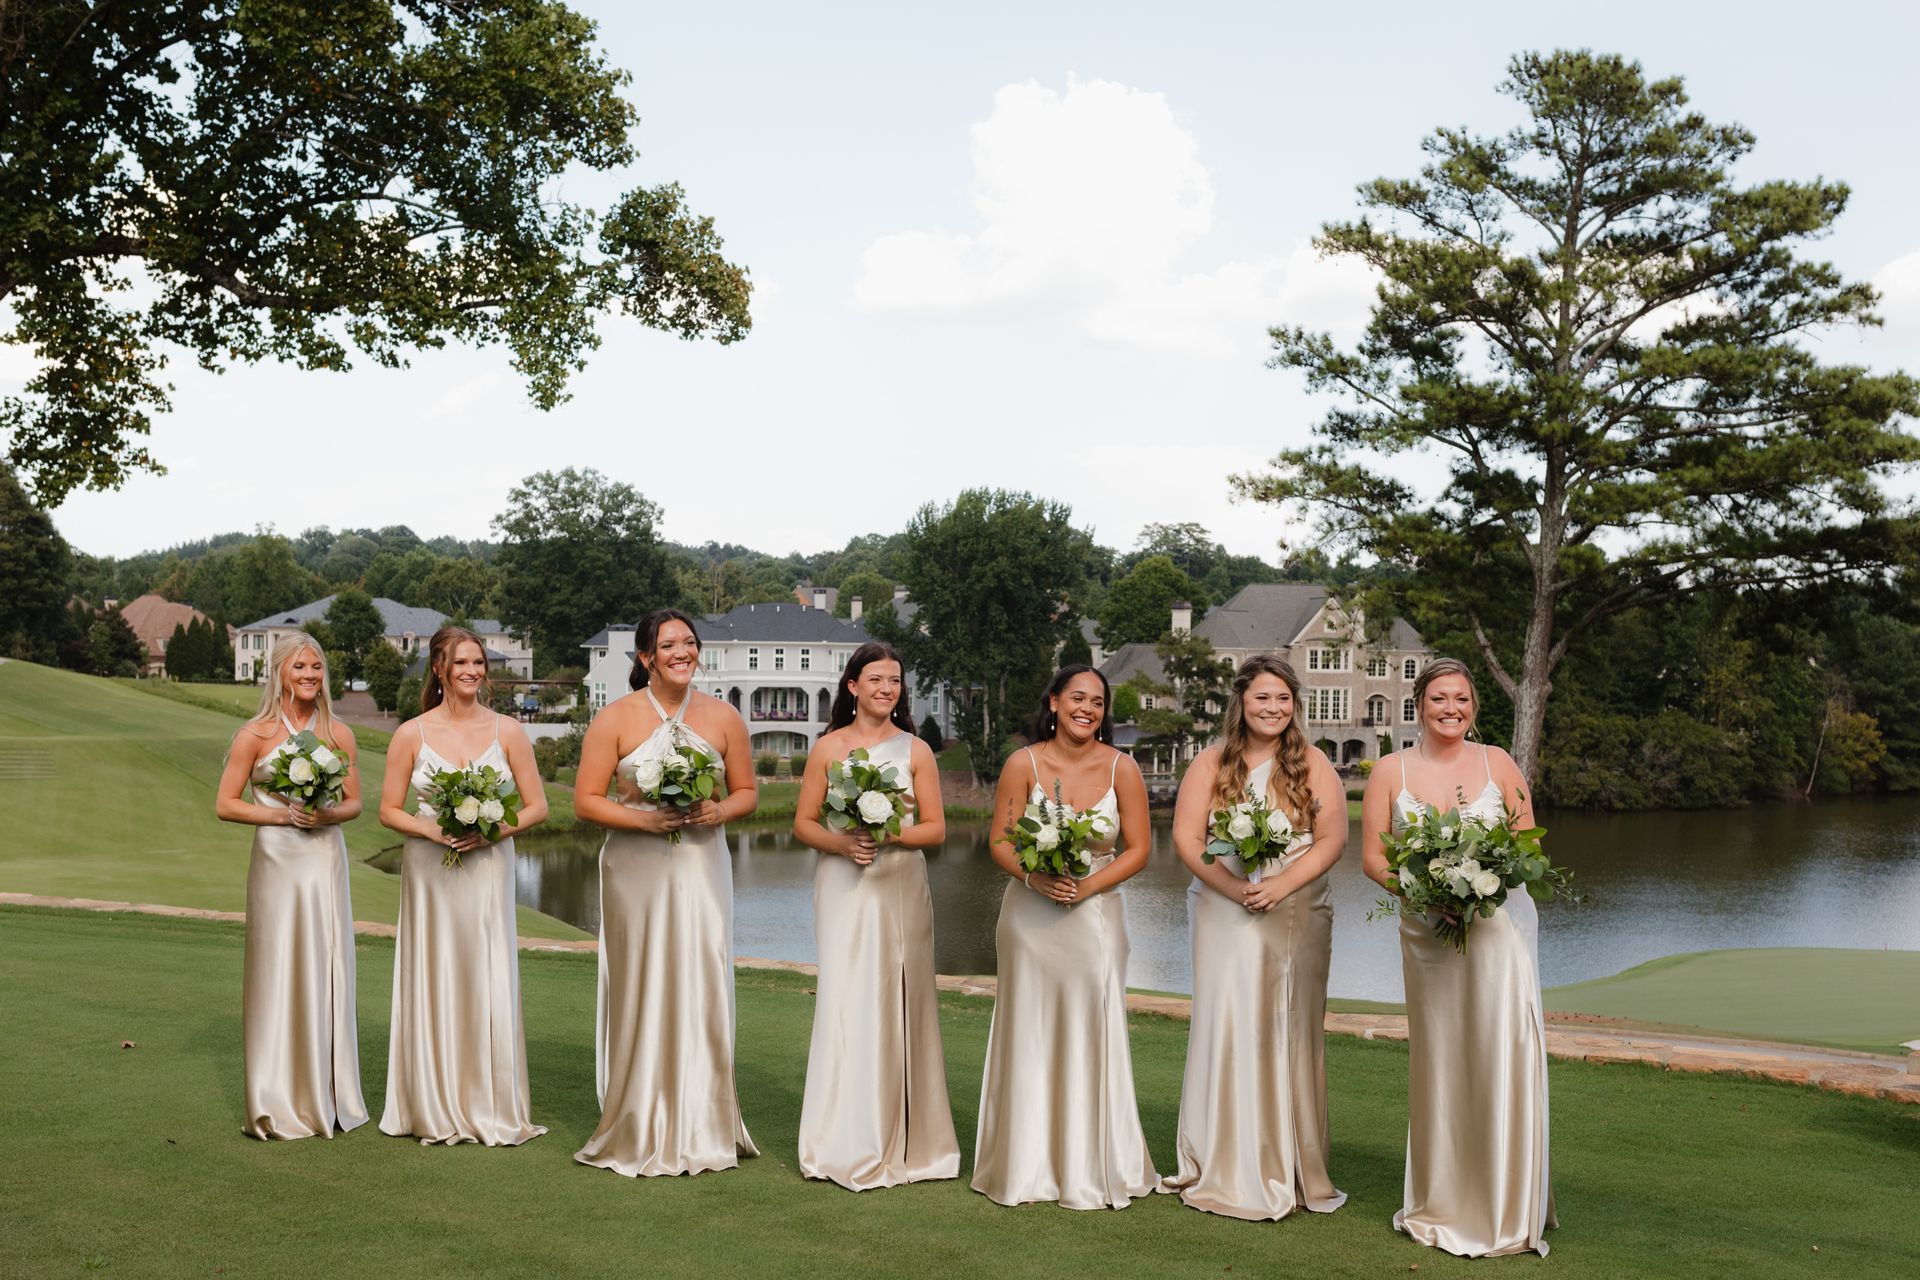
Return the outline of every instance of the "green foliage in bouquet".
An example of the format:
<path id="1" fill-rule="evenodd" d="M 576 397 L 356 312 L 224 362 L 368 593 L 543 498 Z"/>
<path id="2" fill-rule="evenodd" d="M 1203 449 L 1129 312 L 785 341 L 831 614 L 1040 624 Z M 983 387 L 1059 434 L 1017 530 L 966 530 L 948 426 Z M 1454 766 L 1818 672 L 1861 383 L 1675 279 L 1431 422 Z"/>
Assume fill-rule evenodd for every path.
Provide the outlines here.
<path id="1" fill-rule="evenodd" d="M 431 817 L 450 838 L 477 832 L 489 845 L 500 840 L 502 830 L 515 824 L 521 801 L 512 775 L 485 765 L 474 768 L 437 771 L 429 781 L 430 796 L 423 798 L 423 816 Z M 443 866 L 456 867 L 462 865 L 462 855 L 450 847 L 443 855 Z"/>
<path id="2" fill-rule="evenodd" d="M 899 836 L 905 813 L 905 784 L 892 764 L 874 764 L 865 748 L 856 748 L 847 759 L 830 764 L 828 785 L 820 816 L 822 823 L 834 830 L 864 829 L 875 836 Z"/>
<path id="3" fill-rule="evenodd" d="M 685 812 L 701 801 L 713 799 L 723 776 L 723 767 L 717 755 L 682 740 L 663 756 L 642 758 L 635 767 L 634 776 L 636 787 L 644 799 L 656 805 L 671 806 Z M 679 830 L 667 832 L 668 842 L 679 843 L 682 837 Z"/>
<path id="4" fill-rule="evenodd" d="M 1582 899 L 1572 883 L 1572 871 L 1551 865 L 1541 848 L 1545 828 L 1515 829 L 1513 811 L 1504 805 L 1500 818 L 1491 823 L 1462 813 L 1457 806 L 1443 812 L 1426 807 L 1401 830 L 1382 837 L 1389 868 L 1400 889 L 1377 902 L 1368 919 L 1397 916 L 1430 919 L 1436 935 L 1465 954 L 1474 921 L 1492 917 L 1514 888 L 1521 887 L 1542 904 L 1557 898 L 1577 905 Z"/>
<path id="5" fill-rule="evenodd" d="M 1081 879 L 1090 874 L 1089 845 L 1113 836 L 1113 824 L 1107 815 L 1097 810 L 1079 811 L 1065 804 L 1057 779 L 1052 800 L 1041 799 L 1028 804 L 1021 817 L 1009 826 L 1005 833 L 1025 871 Z"/>
<path id="6" fill-rule="evenodd" d="M 349 769 L 347 760 L 323 742 L 310 730 L 302 730 L 291 738 L 285 750 L 276 751 L 268 760 L 268 778 L 261 788 L 311 810 L 335 804 L 343 797 Z"/>
<path id="7" fill-rule="evenodd" d="M 1298 837 L 1289 818 L 1283 811 L 1269 807 L 1261 797 L 1249 793 L 1243 800 L 1231 806 L 1213 812 L 1209 827 L 1209 840 L 1202 854 L 1202 861 L 1209 864 L 1224 856 L 1237 856 L 1249 874 L 1267 862 L 1278 860 L 1289 853 Z"/>

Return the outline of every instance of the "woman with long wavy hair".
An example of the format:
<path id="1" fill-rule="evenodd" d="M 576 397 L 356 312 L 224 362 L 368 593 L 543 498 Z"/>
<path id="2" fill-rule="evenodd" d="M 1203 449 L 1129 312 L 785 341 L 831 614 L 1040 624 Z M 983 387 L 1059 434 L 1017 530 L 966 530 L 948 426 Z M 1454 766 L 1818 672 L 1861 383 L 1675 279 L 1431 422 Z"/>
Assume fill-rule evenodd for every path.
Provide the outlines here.
<path id="1" fill-rule="evenodd" d="M 1098 670 L 1075 663 L 1055 673 L 1027 735 L 1031 745 L 1013 754 L 1002 767 L 994 807 L 1007 829 L 1031 801 L 1042 799 L 1101 814 L 1113 834 L 1092 847 L 1089 874 L 1082 879 L 1025 871 L 1004 828 L 989 845 L 993 860 L 1008 877 L 996 931 L 998 980 L 981 1089 L 972 1187 L 1002 1205 L 1049 1200 L 1071 1209 L 1121 1208 L 1160 1185 L 1139 1120 L 1126 1022 L 1126 978 L 1129 947 L 1123 886 L 1148 860 L 1152 840 L 1144 781 L 1134 761 L 1114 747 L 1108 681 Z"/>
<path id="2" fill-rule="evenodd" d="M 597 713 L 584 740 L 574 793 L 575 812 L 607 831 L 600 854 L 601 926 L 596 1026 L 596 1084 L 601 1106 L 600 1122 L 574 1160 L 631 1177 L 685 1174 L 732 1168 L 757 1152 L 744 1123 L 736 1089 L 732 870 L 724 823 L 751 815 L 758 799 L 746 726 L 734 707 L 693 689 L 702 647 L 692 618 L 675 608 L 647 614 L 637 625 L 629 693 Z M 689 746 L 720 760 L 724 789 L 684 810 L 647 801 L 644 784 L 668 754 Z"/>
<path id="3" fill-rule="evenodd" d="M 399 727 L 389 747 L 380 811 L 381 823 L 404 836 L 386 1100 L 380 1128 L 389 1135 L 418 1137 L 422 1143 L 518 1145 L 547 1131 L 532 1123 L 519 983 L 513 837 L 543 821 L 549 808 L 528 739 L 518 723 L 489 709 L 486 650 L 479 637 L 464 627 L 446 626 L 433 633 L 420 714 Z M 510 774 L 521 800 L 515 825 L 503 827 L 497 842 L 489 845 L 476 833 L 447 836 L 427 809 L 407 807 L 408 792 L 426 802 L 436 773 L 484 766 Z M 451 849 L 456 865 L 443 865 Z"/>
<path id="4" fill-rule="evenodd" d="M 871 641 L 854 650 L 844 671 L 827 726 L 807 760 L 793 830 L 797 839 L 819 852 L 813 885 L 818 982 L 799 1137 L 799 1168 L 806 1177 L 828 1179 L 856 1191 L 908 1182 L 958 1177 L 960 1154 L 949 1107 L 934 966 L 932 905 L 922 850 L 938 846 L 946 835 L 937 760 L 914 730 L 900 657 L 889 645 Z M 905 814 L 898 836 L 830 828 L 819 820 L 831 763 L 846 760 L 857 749 L 878 767 L 890 766 L 907 785 Z"/>
<path id="5" fill-rule="evenodd" d="M 1300 1208 L 1330 1213 L 1347 1199 L 1329 1179 L 1324 1023 L 1333 916 L 1328 873 L 1343 851 L 1349 829 L 1343 787 L 1327 756 L 1308 742 L 1299 722 L 1299 679 L 1286 661 L 1266 654 L 1249 657 L 1238 669 L 1228 697 L 1220 741 L 1195 757 L 1182 781 L 1173 822 L 1174 849 L 1194 877 L 1188 892 L 1194 994 L 1179 1119 L 1177 1174 L 1167 1182 L 1192 1207 L 1242 1219 L 1277 1220 Z M 1286 816 L 1297 836 L 1283 858 L 1248 870 L 1234 854 L 1204 862 L 1212 813 L 1249 798 Z"/>
<path id="6" fill-rule="evenodd" d="M 359 1080 L 353 930 L 346 847 L 340 825 L 359 815 L 362 804 L 355 737 L 332 713 L 324 651 L 304 632 L 279 637 L 270 652 L 260 708 L 235 735 L 215 798 L 218 818 L 256 827 L 248 873 L 243 993 L 244 1132 L 256 1138 L 290 1139 L 351 1130 L 369 1119 Z M 275 756 L 288 750 L 300 732 L 309 731 L 346 765 L 345 790 L 339 804 L 309 809 L 265 790 Z M 251 803 L 242 795 L 252 785 Z"/>
<path id="7" fill-rule="evenodd" d="M 1403 1204 L 1393 1223 L 1417 1242 L 1467 1257 L 1550 1251 L 1543 1233 L 1557 1224 L 1549 1175 L 1547 1057 L 1538 963 L 1538 915 L 1530 894 L 1516 891 L 1490 916 L 1476 921 L 1466 954 L 1437 936 L 1429 920 L 1401 917 L 1399 928 L 1409 1036 L 1409 1112 Z M 1491 824 L 1508 812 L 1523 829 L 1534 822 L 1526 780 L 1505 750 L 1469 740 L 1479 706 L 1470 669 L 1454 658 L 1435 658 L 1421 671 L 1413 690 L 1421 734 L 1414 747 L 1383 758 L 1371 774 L 1362 804 L 1363 870 L 1390 893 L 1399 891 L 1381 842 L 1386 831 L 1402 829 L 1425 811 L 1457 809 L 1463 818 Z"/>

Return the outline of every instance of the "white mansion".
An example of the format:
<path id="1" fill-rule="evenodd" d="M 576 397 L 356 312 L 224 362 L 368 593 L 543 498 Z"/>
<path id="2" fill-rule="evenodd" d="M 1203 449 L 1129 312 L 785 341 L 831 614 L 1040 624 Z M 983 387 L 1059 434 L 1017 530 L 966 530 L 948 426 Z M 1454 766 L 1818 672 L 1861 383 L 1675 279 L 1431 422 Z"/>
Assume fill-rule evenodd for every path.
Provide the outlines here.
<path id="1" fill-rule="evenodd" d="M 303 629 L 311 622 L 323 620 L 336 597 L 329 595 L 238 628 L 234 634 L 234 679 L 246 683 L 263 675 L 265 662 L 275 640 Z M 375 597 L 372 602 L 383 620 L 383 639 L 411 662 L 424 649 L 434 632 L 448 621 L 447 615 L 431 609 L 406 606 L 385 597 Z M 503 667 L 524 679 L 531 676 L 532 646 L 508 633 L 497 620 L 481 619 L 469 624 L 486 646 L 490 665 Z"/>
<path id="2" fill-rule="evenodd" d="M 1406 620 L 1396 617 L 1381 638 L 1368 642 L 1364 617 L 1347 613 L 1325 587 L 1301 583 L 1249 584 L 1194 625 L 1189 606 L 1175 606 L 1170 629 L 1191 632 L 1211 643 L 1217 655 L 1237 665 L 1253 654 L 1272 653 L 1290 662 L 1301 681 L 1301 711 L 1308 736 L 1341 766 L 1380 757 L 1384 738 L 1392 750 L 1412 747 L 1417 716 L 1411 690 L 1416 676 L 1435 654 Z M 1116 688 L 1137 674 L 1162 685 L 1167 679 L 1154 644 L 1125 644 L 1108 656 L 1100 668 Z M 1142 707 L 1152 708 L 1151 695 L 1145 695 Z"/>
<path id="3" fill-rule="evenodd" d="M 857 621 L 836 618 L 827 610 L 797 603 L 740 604 L 729 612 L 697 620 L 702 659 L 694 687 L 733 706 L 747 722 L 753 751 L 803 757 L 825 727 L 844 669 L 854 650 L 872 638 Z M 635 643 L 635 623 L 612 624 L 586 642 L 588 669 L 584 684 L 594 710 L 628 693 Z M 906 675 L 910 709 L 916 726 L 932 715 L 945 735 L 951 736 L 951 707 L 944 686 L 938 684 L 928 696 L 916 693 L 913 672 Z"/>

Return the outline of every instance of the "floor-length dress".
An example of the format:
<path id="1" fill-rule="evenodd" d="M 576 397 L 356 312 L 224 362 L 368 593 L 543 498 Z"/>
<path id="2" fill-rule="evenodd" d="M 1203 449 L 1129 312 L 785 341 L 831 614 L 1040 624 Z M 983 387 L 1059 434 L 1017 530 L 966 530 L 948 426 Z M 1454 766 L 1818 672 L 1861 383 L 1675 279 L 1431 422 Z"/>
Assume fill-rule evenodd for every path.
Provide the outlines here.
<path id="1" fill-rule="evenodd" d="M 950 1112 L 934 970 L 932 906 L 923 852 L 895 844 L 883 846 L 865 869 L 841 855 L 818 854 L 814 894 L 818 970 L 817 993 L 798 1143 L 800 1172 L 856 1191 L 916 1181 L 958 1177 L 960 1154 Z M 913 735 L 903 732 L 869 750 L 869 759 L 877 768 L 891 765 L 911 790 Z M 902 829 L 914 821 L 910 805 Z"/>
<path id="2" fill-rule="evenodd" d="M 384 1133 L 419 1137 L 422 1143 L 518 1145 L 547 1131 L 531 1122 L 515 923 L 514 846 L 511 838 L 464 853 L 458 867 L 443 866 L 444 845 L 410 836 L 403 847 L 386 1103 L 380 1126 Z M 467 766 L 452 764 L 427 742 L 425 723 L 410 783 L 418 796 L 429 795 L 434 772 L 487 765 L 510 773 L 495 723 L 495 740 Z"/>
<path id="3" fill-rule="evenodd" d="M 1125 982 L 1129 950 L 1124 895 L 1119 885 L 1068 907 L 1011 880 L 1004 893 L 996 934 L 998 979 L 980 1098 L 972 1187 L 1002 1205 L 1053 1200 L 1070 1209 L 1121 1208 L 1159 1185 L 1138 1115 L 1127 1030 Z M 1119 830 L 1117 800 L 1112 785 L 1096 806 Z M 1096 872 L 1114 859 L 1110 849 L 1091 859 Z M 1035 768 L 1033 800 L 1046 799 Z"/>
<path id="4" fill-rule="evenodd" d="M 1324 873 L 1267 911 L 1255 913 L 1194 877 L 1188 895 L 1194 990 L 1178 1132 L 1178 1173 L 1167 1182 L 1191 1207 L 1248 1220 L 1281 1219 L 1298 1208 L 1331 1213 L 1347 1200 L 1328 1174 L 1328 1119 L 1324 1056 L 1324 1022 L 1333 915 L 1329 877 Z M 1274 877 L 1312 848 L 1310 832 L 1304 845 L 1252 875 L 1255 880 Z M 1272 759 L 1250 771 L 1248 791 L 1265 795 Z M 1229 855 L 1218 863 L 1242 880 L 1249 878 L 1239 858 Z"/>
<path id="5" fill-rule="evenodd" d="M 1530 895 L 1516 889 L 1494 915 L 1474 922 L 1469 950 L 1462 955 L 1424 920 L 1402 918 L 1400 933 L 1409 1027 L 1409 1119 L 1403 1208 L 1394 1216 L 1394 1226 L 1420 1243 L 1467 1257 L 1550 1251 L 1542 1233 L 1555 1222 L 1549 1175 L 1547 1055 L 1538 966 L 1538 915 Z M 1500 818 L 1503 798 L 1488 769 L 1487 784 L 1460 812 L 1489 821 Z M 1421 805 L 1404 784 L 1393 806 L 1396 830 L 1421 813 Z"/>
<path id="6" fill-rule="evenodd" d="M 339 824 L 329 824 L 305 830 L 290 825 L 256 827 L 248 870 L 243 984 L 244 1132 L 256 1138 L 291 1139 L 351 1130 L 367 1121 L 358 1058 L 353 924 L 345 840 Z M 274 758 L 289 750 L 296 730 L 282 717 L 289 738 L 257 763 L 251 775 L 256 802 L 273 809 L 286 807 L 284 799 L 266 790 Z"/>
<path id="7" fill-rule="evenodd" d="M 603 1112 L 596 1129 L 574 1160 L 630 1176 L 686 1174 L 737 1167 L 740 1157 L 758 1155 L 742 1119 L 735 1086 L 735 1017 L 732 877 L 725 827 L 682 826 L 678 843 L 663 834 L 610 829 L 600 853 L 601 929 L 596 1027 L 596 1079 Z M 621 803 L 644 808 L 633 773 L 640 761 L 664 756 L 682 741 L 719 758 L 721 753 L 683 723 L 685 703 L 669 718 L 648 689 L 644 692 L 663 722 L 653 734 L 618 763 L 615 780 Z"/>

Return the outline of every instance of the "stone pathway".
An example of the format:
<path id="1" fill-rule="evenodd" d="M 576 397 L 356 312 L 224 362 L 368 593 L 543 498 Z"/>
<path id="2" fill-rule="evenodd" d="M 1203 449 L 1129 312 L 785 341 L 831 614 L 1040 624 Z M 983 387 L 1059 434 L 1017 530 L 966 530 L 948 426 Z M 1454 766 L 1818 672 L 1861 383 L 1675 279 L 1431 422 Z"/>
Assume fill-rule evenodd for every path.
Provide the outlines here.
<path id="1" fill-rule="evenodd" d="M 1630 1029 L 1608 1019 L 1576 1014 L 1548 1016 L 1548 1051 L 1552 1056 L 1601 1064 L 1641 1064 L 1673 1071 L 1720 1074 L 1814 1086 L 1842 1093 L 1920 1105 L 1920 1047 L 1904 1057 L 1762 1041 Z M 87 899 L 0 892 L 0 904 L 141 913 L 180 918 L 244 922 L 244 913 Z M 1377 1040 L 1404 1040 L 1407 1036 L 1406 1018 L 1397 1014 L 1329 1012 L 1325 1024 L 1327 1032 Z M 1128 994 L 1129 1011 L 1186 1019 L 1191 1011 L 1187 997 L 1135 994 Z M 597 950 L 595 939 L 564 940 L 519 937 L 522 950 L 579 953 Z M 941 990 L 990 997 L 997 991 L 993 976 L 937 978 Z M 814 974 L 814 964 L 738 957 L 739 967 Z M 390 938 L 396 933 L 392 924 L 356 921 L 355 933 Z"/>

